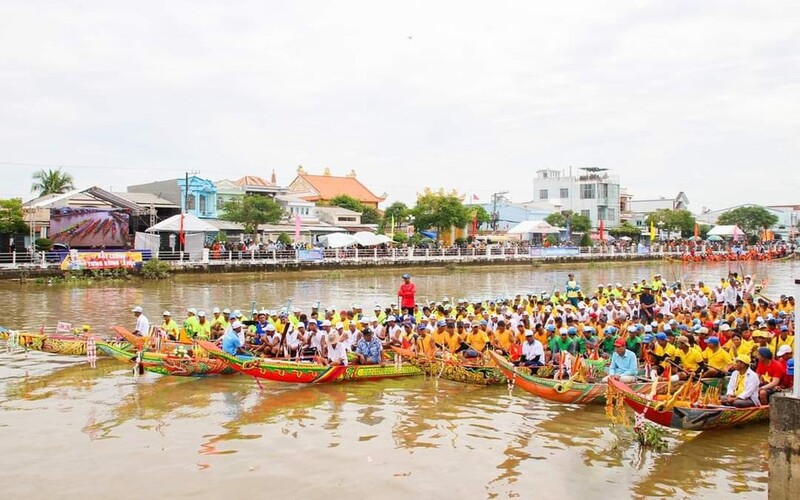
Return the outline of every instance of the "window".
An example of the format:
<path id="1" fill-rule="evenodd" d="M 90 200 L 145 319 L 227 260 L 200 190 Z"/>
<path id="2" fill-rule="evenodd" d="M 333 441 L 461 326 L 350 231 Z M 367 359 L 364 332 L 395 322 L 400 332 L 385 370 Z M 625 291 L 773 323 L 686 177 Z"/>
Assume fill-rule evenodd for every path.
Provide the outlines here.
<path id="1" fill-rule="evenodd" d="M 611 208 L 608 208 L 607 211 L 607 220 L 611 221 L 615 221 L 616 217 L 615 216 L 615 209 Z"/>
<path id="2" fill-rule="evenodd" d="M 185 207 L 187 211 L 191 210 L 195 210 L 196 204 L 195 196 L 190 195 L 186 197 L 186 207 Z"/>
<path id="3" fill-rule="evenodd" d="M 581 188 L 580 199 L 595 199 L 596 195 L 596 185 L 592 183 L 587 184 L 582 184 Z"/>
<path id="4" fill-rule="evenodd" d="M 598 220 L 608 220 L 607 217 L 607 211 L 606 207 L 598 207 L 597 210 L 597 214 Z"/>
<path id="5" fill-rule="evenodd" d="M 581 210 L 581 215 L 585 217 L 590 219 L 591 217 L 590 210 Z"/>
<path id="6" fill-rule="evenodd" d="M 543 200 L 548 199 L 548 190 L 546 189 L 541 189 L 539 193 L 539 197 Z"/>
<path id="7" fill-rule="evenodd" d="M 607 198 L 609 194 L 608 184 L 598 184 L 599 188 L 599 192 L 598 197 L 601 198 Z"/>
<path id="8" fill-rule="evenodd" d="M 569 198 L 569 189 L 567 188 L 560 188 L 560 198 L 563 199 Z"/>
<path id="9" fill-rule="evenodd" d="M 201 214 L 205 214 L 207 211 L 207 207 L 206 196 L 199 196 L 199 205 L 200 209 L 199 210 Z"/>
<path id="10" fill-rule="evenodd" d="M 339 222 L 356 222 L 356 217 L 345 216 L 341 216 L 337 218 Z"/>

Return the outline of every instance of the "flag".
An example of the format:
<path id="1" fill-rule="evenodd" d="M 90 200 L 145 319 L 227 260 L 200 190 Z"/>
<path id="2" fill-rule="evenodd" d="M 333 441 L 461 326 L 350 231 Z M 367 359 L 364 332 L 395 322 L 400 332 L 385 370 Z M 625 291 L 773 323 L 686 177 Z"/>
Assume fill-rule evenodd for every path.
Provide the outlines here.
<path id="1" fill-rule="evenodd" d="M 650 240 L 651 242 L 655 240 L 656 239 L 656 235 L 655 226 L 652 220 L 651 219 L 650 230 Z"/>
<path id="2" fill-rule="evenodd" d="M 184 225 L 185 215 L 186 214 L 182 213 L 180 218 L 179 233 L 179 241 L 181 245 L 185 245 L 185 238 Z"/>
<path id="3" fill-rule="evenodd" d="M 295 243 L 299 243 L 300 237 L 301 223 L 301 219 L 299 213 L 295 213 L 295 235 L 294 237 Z"/>
<path id="4" fill-rule="evenodd" d="M 477 235 L 478 222 L 477 217 L 477 212 L 473 212 L 472 224 L 472 228 L 471 234 L 473 238 Z"/>
<path id="5" fill-rule="evenodd" d="M 599 223 L 598 234 L 599 236 L 599 240 L 602 241 L 604 240 L 604 221 L 601 219 Z"/>
<path id="6" fill-rule="evenodd" d="M 699 227 L 698 223 L 695 223 L 694 228 L 694 237 L 696 240 L 699 236 Z"/>
<path id="7" fill-rule="evenodd" d="M 474 201 L 478 201 L 479 199 L 479 197 L 477 195 L 473 194 L 472 196 L 472 200 Z"/>

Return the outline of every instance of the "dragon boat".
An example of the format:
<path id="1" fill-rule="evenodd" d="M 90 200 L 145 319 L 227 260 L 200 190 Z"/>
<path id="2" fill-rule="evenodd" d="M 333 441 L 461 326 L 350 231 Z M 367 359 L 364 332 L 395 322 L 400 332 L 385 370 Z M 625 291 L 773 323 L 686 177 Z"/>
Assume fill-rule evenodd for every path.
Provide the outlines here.
<path id="1" fill-rule="evenodd" d="M 67 334 L 31 333 L 21 332 L 17 332 L 15 340 L 16 344 L 26 350 L 34 350 L 54 354 L 84 356 L 87 354 L 87 337 L 79 335 Z M 95 337 L 98 343 L 102 341 L 107 343 L 122 351 L 130 352 L 134 352 L 134 349 L 130 342 L 123 340 L 105 340 Z"/>
<path id="2" fill-rule="evenodd" d="M 227 363 L 219 359 L 196 356 L 177 356 L 170 353 L 156 352 L 146 350 L 137 352 L 126 351 L 106 342 L 97 342 L 97 349 L 102 352 L 122 362 L 135 364 L 139 363 L 143 370 L 164 375 L 185 376 L 229 375 L 237 373 Z"/>
<path id="3" fill-rule="evenodd" d="M 230 367 L 239 372 L 256 378 L 289 383 L 323 383 L 346 382 L 410 376 L 423 374 L 419 368 L 410 364 L 397 365 L 394 363 L 383 366 L 379 365 L 349 365 L 329 366 L 312 362 L 269 359 L 255 357 L 233 356 L 225 352 L 213 343 L 205 341 L 198 341 L 199 346 L 208 351 L 210 356 L 226 362 Z"/>
<path id="4" fill-rule="evenodd" d="M 624 383 L 616 380 L 610 380 L 609 384 L 613 391 L 617 392 L 626 405 L 649 421 L 670 428 L 696 431 L 717 430 L 752 423 L 765 421 L 769 419 L 770 410 L 768 405 L 757 406 L 748 408 L 741 408 L 719 405 L 686 404 L 686 403 L 653 399 L 641 393 Z"/>
<path id="5" fill-rule="evenodd" d="M 472 364 L 454 359 L 430 358 L 419 356 L 409 349 L 393 348 L 394 353 L 401 356 L 414 366 L 418 367 L 422 373 L 430 376 L 463 383 L 478 385 L 493 385 L 505 383 L 506 379 L 502 372 L 495 366 L 488 364 Z"/>
<path id="6" fill-rule="evenodd" d="M 158 350 L 161 352 L 171 352 L 177 347 L 181 346 L 188 347 L 193 344 L 190 342 L 179 342 L 171 340 L 164 340 L 157 344 L 157 339 L 153 337 L 140 336 L 121 326 L 113 326 L 112 330 L 123 339 L 129 342 L 133 347 L 133 351 L 146 350 Z"/>
<path id="7" fill-rule="evenodd" d="M 490 350 L 489 355 L 506 378 L 525 391 L 548 401 L 566 404 L 605 404 L 606 398 L 607 384 L 599 382 L 580 382 L 574 379 L 560 380 L 532 375 L 527 368 L 518 368 L 496 353 Z M 656 392 L 663 392 L 669 384 L 665 381 L 651 382 L 650 381 L 634 383 L 631 388 L 636 392 L 645 393 L 651 392 L 655 388 Z"/>

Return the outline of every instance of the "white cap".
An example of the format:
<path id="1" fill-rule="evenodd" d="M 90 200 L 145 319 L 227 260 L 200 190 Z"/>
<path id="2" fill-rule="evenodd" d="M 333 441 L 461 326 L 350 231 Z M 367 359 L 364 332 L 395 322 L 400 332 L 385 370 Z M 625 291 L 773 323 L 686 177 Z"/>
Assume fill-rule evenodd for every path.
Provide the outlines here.
<path id="1" fill-rule="evenodd" d="M 328 320 L 324 320 L 321 325 L 323 327 L 327 326 L 331 326 L 331 322 Z"/>
<path id="2" fill-rule="evenodd" d="M 345 328 L 342 322 L 338 322 L 335 326 L 336 330 Z"/>
<path id="3" fill-rule="evenodd" d="M 266 331 L 275 331 L 275 327 L 274 325 L 270 323 L 265 327 Z"/>
<path id="4" fill-rule="evenodd" d="M 233 330 L 234 329 L 240 328 L 242 327 L 242 323 L 239 321 L 234 321 L 231 326 Z"/>
<path id="5" fill-rule="evenodd" d="M 132 310 L 132 312 L 136 312 L 140 313 L 144 311 L 143 310 L 141 306 L 135 306 Z"/>
<path id="6" fill-rule="evenodd" d="M 719 331 L 730 331 L 731 329 L 730 325 L 726 323 L 727 324 L 723 324 L 719 327 Z"/>
<path id="7" fill-rule="evenodd" d="M 776 354 L 776 357 L 780 357 L 782 356 L 793 352 L 791 346 L 787 345 L 782 345 L 778 350 Z"/>
<path id="8" fill-rule="evenodd" d="M 213 314 L 217 314 L 220 313 L 220 309 L 218 307 L 214 307 L 212 311 Z"/>
<path id="9" fill-rule="evenodd" d="M 395 316 L 391 315 L 387 317 L 387 321 L 395 321 L 397 320 Z"/>
<path id="10" fill-rule="evenodd" d="M 199 317 L 206 317 L 206 312 L 204 311 L 199 311 L 198 314 Z"/>
<path id="11" fill-rule="evenodd" d="M 222 313 L 226 314 L 230 314 L 231 313 L 230 309 L 226 308 L 224 309 L 223 309 Z"/>
<path id="12" fill-rule="evenodd" d="M 171 316 L 171 313 L 168 311 L 164 311 L 162 314 L 162 316 Z"/>
<path id="13" fill-rule="evenodd" d="M 192 314 L 197 315 L 197 310 L 194 308 L 189 308 L 188 310 L 187 308 L 187 313 L 191 313 Z"/>

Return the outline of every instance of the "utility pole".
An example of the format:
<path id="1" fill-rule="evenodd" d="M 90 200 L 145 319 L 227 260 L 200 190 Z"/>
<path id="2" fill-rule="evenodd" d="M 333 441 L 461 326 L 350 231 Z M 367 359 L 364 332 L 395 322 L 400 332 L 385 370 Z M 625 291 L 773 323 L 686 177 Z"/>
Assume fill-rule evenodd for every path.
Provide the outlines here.
<path id="1" fill-rule="evenodd" d="M 188 212 L 189 188 L 189 175 L 195 175 L 199 173 L 199 170 L 185 171 L 185 181 L 184 204 L 184 213 Z"/>
<path id="2" fill-rule="evenodd" d="M 497 207 L 498 199 L 503 195 L 508 194 L 508 191 L 504 191 L 500 192 L 492 193 L 492 207 L 493 205 L 491 217 L 492 221 L 492 230 L 495 231 L 497 230 L 497 224 L 499 219 L 499 215 L 497 211 Z"/>

